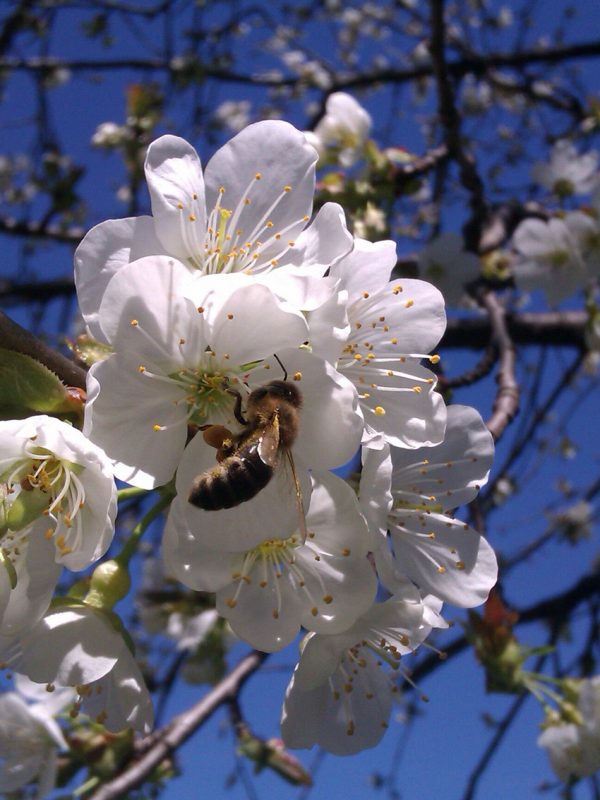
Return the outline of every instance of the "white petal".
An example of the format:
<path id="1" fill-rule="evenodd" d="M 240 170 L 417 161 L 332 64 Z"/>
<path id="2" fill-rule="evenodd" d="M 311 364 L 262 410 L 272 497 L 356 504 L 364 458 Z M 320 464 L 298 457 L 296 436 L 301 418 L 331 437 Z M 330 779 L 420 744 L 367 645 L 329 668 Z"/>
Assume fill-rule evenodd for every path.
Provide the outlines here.
<path id="1" fill-rule="evenodd" d="M 317 213 L 313 221 L 296 239 L 295 244 L 286 255 L 284 264 L 300 267 L 304 270 L 310 270 L 311 274 L 321 276 L 349 253 L 353 245 L 353 238 L 346 226 L 345 213 L 341 206 L 335 203 L 325 203 Z M 330 274 L 335 278 L 339 277 L 332 269 Z"/>
<path id="2" fill-rule="evenodd" d="M 149 145 L 145 163 L 146 177 L 150 194 L 156 234 L 163 246 L 163 251 L 184 261 L 202 254 L 206 230 L 206 211 L 204 185 L 200 160 L 194 148 L 182 138 L 166 134 Z"/>
<path id="3" fill-rule="evenodd" d="M 394 551 L 396 567 L 401 575 L 407 576 L 416 583 L 424 594 L 432 594 L 459 607 L 473 607 L 484 602 L 497 578 L 497 561 L 493 550 L 484 538 L 463 522 L 438 514 L 409 510 L 396 512 L 390 528 Z M 394 592 L 394 586 L 388 586 L 389 590 Z"/>
<path id="4" fill-rule="evenodd" d="M 62 686 L 75 686 L 90 683 L 100 678 L 113 668 L 125 646 L 121 637 L 109 627 L 105 621 L 91 609 L 72 608 L 67 610 L 51 613 L 36 625 L 23 642 L 23 660 L 19 668 L 32 680 L 39 683 L 55 683 Z"/>
<path id="5" fill-rule="evenodd" d="M 236 225 L 242 241 L 264 238 L 267 220 L 273 223 L 273 232 L 282 231 L 282 242 L 294 241 L 305 226 L 311 212 L 314 189 L 314 176 L 317 153 L 307 142 L 303 134 L 287 123 L 275 119 L 249 125 L 219 150 L 208 163 L 205 173 L 208 212 L 215 206 L 223 187 L 221 205 L 231 211 L 243 206 Z M 274 242 L 261 250 L 260 264 L 265 264 L 278 257 L 285 245 Z M 247 197 L 251 203 L 243 203 Z"/>
<path id="6" fill-rule="evenodd" d="M 91 335 L 97 340 L 105 342 L 106 340 L 98 319 L 98 312 L 103 294 L 112 276 L 124 265 L 138 258 L 161 252 L 161 247 L 154 232 L 154 223 L 151 217 L 143 216 L 117 220 L 108 220 L 97 225 L 88 232 L 76 250 L 74 255 L 75 273 L 75 283 L 80 309 Z"/>
<path id="7" fill-rule="evenodd" d="M 351 252 L 331 268 L 330 274 L 341 281 L 341 288 L 346 289 L 351 302 L 362 296 L 365 291 L 371 294 L 384 288 L 390 280 L 391 273 L 397 261 L 395 241 L 383 241 L 372 243 L 362 239 L 356 238 Z"/>

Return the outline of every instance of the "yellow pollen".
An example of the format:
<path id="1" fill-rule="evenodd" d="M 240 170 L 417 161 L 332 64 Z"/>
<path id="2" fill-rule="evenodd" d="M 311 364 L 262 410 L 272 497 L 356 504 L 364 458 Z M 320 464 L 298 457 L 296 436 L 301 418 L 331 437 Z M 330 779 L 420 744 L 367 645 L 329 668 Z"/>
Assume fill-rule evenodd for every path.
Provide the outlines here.
<path id="1" fill-rule="evenodd" d="M 382 416 L 386 414 L 385 409 L 381 406 L 376 406 L 374 409 L 374 413 L 378 416 Z"/>
<path id="2" fill-rule="evenodd" d="M 333 601 L 333 597 L 331 595 L 327 595 L 322 598 L 324 603 L 329 604 Z"/>
<path id="3" fill-rule="evenodd" d="M 350 548 L 343 548 L 341 552 L 343 556 L 347 557 L 348 556 L 349 556 L 351 552 Z"/>
<path id="4" fill-rule="evenodd" d="M 370 292 L 364 291 L 362 294 L 363 298 L 366 299 L 370 296 L 369 293 Z"/>
<path id="5" fill-rule="evenodd" d="M 392 293 L 395 295 L 397 295 L 403 291 L 403 289 L 401 285 L 397 285 L 392 289 Z"/>
<path id="6" fill-rule="evenodd" d="M 244 200 L 244 204 L 246 205 L 250 205 L 251 203 L 251 199 L 247 197 Z"/>
<path id="7" fill-rule="evenodd" d="M 192 212 L 188 217 L 189 221 L 193 222 L 196 221 L 196 217 Z"/>
<path id="8" fill-rule="evenodd" d="M 276 267 L 278 265 L 278 261 L 276 259 L 272 259 L 270 262 L 271 266 Z"/>
<path id="9" fill-rule="evenodd" d="M 288 242 L 288 246 L 290 247 L 294 247 L 295 245 L 295 241 L 293 240 L 289 240 Z"/>
<path id="10" fill-rule="evenodd" d="M 48 528 L 45 532 L 45 534 L 44 535 L 46 540 L 48 540 L 52 538 L 54 531 L 52 528 Z"/>
<path id="11" fill-rule="evenodd" d="M 235 599 L 231 598 L 229 598 L 225 600 L 226 605 L 231 609 L 235 608 L 237 604 Z"/>
<path id="12" fill-rule="evenodd" d="M 219 193 L 222 194 L 226 193 L 225 192 L 225 187 L 221 186 L 219 189 Z"/>
<path id="13" fill-rule="evenodd" d="M 305 223 L 306 222 L 311 218 L 307 215 L 304 215 L 302 219 Z"/>
<path id="14" fill-rule="evenodd" d="M 176 207 L 180 210 L 182 210 L 184 207 L 182 203 L 180 202 L 178 202 Z"/>
<path id="15" fill-rule="evenodd" d="M 413 306 L 414 304 L 414 300 L 410 299 L 407 299 L 404 304 L 406 308 L 409 308 Z"/>
<path id="16" fill-rule="evenodd" d="M 443 574 L 446 572 L 446 568 L 444 566 L 440 565 L 439 567 L 438 565 L 437 571 L 439 574 Z"/>
<path id="17" fill-rule="evenodd" d="M 132 319 L 130 322 L 131 326 L 135 327 L 139 325 L 139 323 L 137 319 Z"/>
<path id="18" fill-rule="evenodd" d="M 300 381 L 302 378 L 302 373 L 298 371 L 294 373 L 293 378 L 294 381 Z"/>
<path id="19" fill-rule="evenodd" d="M 146 368 L 142 365 L 141 364 L 138 368 L 138 370 L 140 373 L 144 373 L 146 370 Z"/>
<path id="20" fill-rule="evenodd" d="M 362 356 L 359 354 L 355 354 L 354 356 L 354 360 L 359 361 L 363 360 L 362 359 Z"/>
<path id="21" fill-rule="evenodd" d="M 262 179 L 262 174 L 259 172 L 258 171 L 255 175 L 255 180 L 259 181 L 260 180 Z"/>
<path id="22" fill-rule="evenodd" d="M 280 240 L 281 239 L 281 235 L 282 234 L 278 233 L 273 237 L 277 240 Z"/>
<path id="23" fill-rule="evenodd" d="M 283 187 L 283 191 L 287 193 L 291 191 L 292 189 L 292 187 L 288 185 L 286 185 Z"/>
<path id="24" fill-rule="evenodd" d="M 455 565 L 457 569 L 462 570 L 466 569 L 465 568 L 465 564 L 462 560 L 458 560 Z"/>
<path id="25" fill-rule="evenodd" d="M 266 227 L 268 228 L 272 228 L 274 225 L 274 223 L 270 220 L 266 222 Z"/>
<path id="26" fill-rule="evenodd" d="M 434 354 L 434 355 L 429 356 L 429 359 L 430 363 L 435 364 L 440 363 L 438 362 L 442 359 L 441 358 L 438 354 Z"/>
<path id="27" fill-rule="evenodd" d="M 158 432 L 164 430 L 164 427 L 158 424 L 154 424 L 152 427 L 153 431 Z"/>
<path id="28" fill-rule="evenodd" d="M 414 386 L 412 391 L 418 394 L 422 392 L 422 388 L 419 386 Z"/>
<path id="29" fill-rule="evenodd" d="M 394 337 L 390 340 L 391 344 L 396 345 L 398 343 L 398 339 L 395 337 Z"/>

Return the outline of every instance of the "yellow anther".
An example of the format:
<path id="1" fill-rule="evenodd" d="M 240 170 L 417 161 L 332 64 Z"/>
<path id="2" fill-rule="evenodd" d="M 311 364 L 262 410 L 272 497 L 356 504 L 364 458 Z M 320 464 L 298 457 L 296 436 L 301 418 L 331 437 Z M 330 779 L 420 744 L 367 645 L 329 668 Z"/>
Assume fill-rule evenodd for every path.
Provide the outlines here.
<path id="1" fill-rule="evenodd" d="M 188 217 L 189 221 L 193 222 L 196 221 L 196 217 L 192 212 Z"/>
<path id="2" fill-rule="evenodd" d="M 162 426 L 158 424 L 154 424 L 152 427 L 153 431 L 158 432 L 164 430 L 163 426 Z"/>
<path id="3" fill-rule="evenodd" d="M 293 380 L 296 381 L 300 381 L 302 378 L 302 373 L 298 371 L 293 374 Z"/>
<path id="4" fill-rule="evenodd" d="M 234 316 L 232 313 L 228 313 L 227 315 L 227 319 L 230 320 L 231 320 L 235 317 Z"/>
<path id="5" fill-rule="evenodd" d="M 406 308 L 409 308 L 413 306 L 414 304 L 414 300 L 410 299 L 407 299 L 404 304 Z"/>
<path id="6" fill-rule="evenodd" d="M 446 568 L 444 566 L 440 565 L 439 567 L 438 565 L 437 571 L 439 574 L 443 574 L 446 572 Z"/>
<path id="7" fill-rule="evenodd" d="M 403 289 L 401 285 L 395 285 L 397 286 L 393 287 L 392 292 L 394 295 L 397 295 L 403 291 Z"/>
<path id="8" fill-rule="evenodd" d="M 232 609 L 236 607 L 237 603 L 235 599 L 231 598 L 226 598 L 225 602 L 228 607 Z"/>
<path id="9" fill-rule="evenodd" d="M 374 409 L 374 413 L 378 416 L 382 416 L 386 414 L 385 409 L 381 406 L 376 406 Z"/>
<path id="10" fill-rule="evenodd" d="M 418 386 L 414 386 L 412 391 L 418 394 L 422 392 L 422 387 Z"/>
<path id="11" fill-rule="evenodd" d="M 435 364 L 439 363 L 441 359 L 440 355 L 436 354 L 429 356 L 429 359 L 430 363 Z"/>
<path id="12" fill-rule="evenodd" d="M 203 312 L 204 314 L 204 307 L 200 306 L 197 308 L 198 313 L 202 314 Z"/>
<path id="13" fill-rule="evenodd" d="M 255 180 L 257 180 L 257 181 L 262 179 L 262 174 L 259 172 L 258 171 L 255 175 Z"/>
<path id="14" fill-rule="evenodd" d="M 395 337 L 393 337 L 390 341 L 391 344 L 396 345 L 398 343 L 398 339 Z"/>
<path id="15" fill-rule="evenodd" d="M 48 528 L 45 532 L 45 534 L 44 535 L 46 540 L 47 540 L 51 539 L 54 533 L 54 529 L 52 528 Z"/>
<path id="16" fill-rule="evenodd" d="M 138 372 L 143 373 L 147 370 L 146 369 L 144 365 L 139 365 L 138 368 Z"/>
<path id="17" fill-rule="evenodd" d="M 283 191 L 286 193 L 290 192 L 292 189 L 293 188 L 289 185 L 286 185 L 283 187 Z"/>
<path id="18" fill-rule="evenodd" d="M 182 210 L 184 207 L 182 203 L 180 202 L 178 202 L 176 207 L 180 210 Z"/>
<path id="19" fill-rule="evenodd" d="M 362 294 L 363 298 L 366 299 L 370 296 L 369 293 L 370 292 L 364 291 Z"/>
<path id="20" fill-rule="evenodd" d="M 137 319 L 132 319 L 130 322 L 131 326 L 135 327 L 139 325 L 139 323 Z"/>

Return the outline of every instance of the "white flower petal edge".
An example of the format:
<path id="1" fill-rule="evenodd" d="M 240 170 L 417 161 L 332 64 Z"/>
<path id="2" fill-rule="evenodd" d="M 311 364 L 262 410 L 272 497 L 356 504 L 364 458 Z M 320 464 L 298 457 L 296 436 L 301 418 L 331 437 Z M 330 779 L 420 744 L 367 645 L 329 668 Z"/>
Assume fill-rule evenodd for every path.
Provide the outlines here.
<path id="1" fill-rule="evenodd" d="M 163 551 L 168 569 L 186 585 L 198 591 L 216 591 L 218 612 L 230 622 L 235 633 L 258 649 L 268 652 L 280 649 L 291 642 L 302 626 L 309 630 L 334 633 L 349 627 L 373 602 L 377 585 L 374 571 L 367 558 L 369 535 L 354 493 L 342 480 L 328 473 L 313 474 L 313 488 L 306 518 L 307 538 L 304 542 L 298 529 L 291 536 L 262 539 L 259 545 L 247 551 L 208 551 L 202 547 L 202 535 L 177 526 L 177 510 L 172 513 L 163 544 Z"/>

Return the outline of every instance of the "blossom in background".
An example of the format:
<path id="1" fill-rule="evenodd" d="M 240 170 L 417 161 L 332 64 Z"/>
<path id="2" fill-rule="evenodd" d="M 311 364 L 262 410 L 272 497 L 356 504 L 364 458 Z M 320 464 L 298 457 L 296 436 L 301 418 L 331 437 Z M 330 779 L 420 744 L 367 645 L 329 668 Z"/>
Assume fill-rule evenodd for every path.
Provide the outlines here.
<path id="1" fill-rule="evenodd" d="M 592 192 L 598 184 L 598 154 L 595 150 L 579 156 L 575 146 L 567 140 L 559 140 L 554 144 L 549 162 L 538 162 L 533 165 L 531 172 L 533 178 L 537 183 L 561 198 L 567 197 L 575 194 L 586 194 Z"/>
<path id="2" fill-rule="evenodd" d="M 235 633 L 256 648 L 268 652 L 280 649 L 292 641 L 302 626 L 308 630 L 335 633 L 349 627 L 373 602 L 376 589 L 375 572 L 367 559 L 369 536 L 354 493 L 341 479 L 329 473 L 313 473 L 313 487 L 307 507 L 306 521 L 307 535 L 305 542 L 299 529 L 287 538 L 265 538 L 263 526 L 255 521 L 259 544 L 245 551 L 231 544 L 218 549 L 206 549 L 204 530 L 188 529 L 181 517 L 181 504 L 173 506 L 163 542 L 163 554 L 168 570 L 184 584 L 197 591 L 216 592 L 217 611 L 227 619 Z"/>
<path id="3" fill-rule="evenodd" d="M 590 776 L 600 769 L 600 675 L 595 677 L 578 681 L 569 681 L 569 694 L 574 696 L 573 701 L 564 705 L 562 717 L 555 711 L 549 711 L 543 724 L 544 729 L 538 740 L 538 745 L 547 751 L 553 769 L 560 780 L 566 782 L 570 779 Z"/>
<path id="4" fill-rule="evenodd" d="M 322 159 L 326 157 L 328 149 L 335 149 L 335 158 L 344 167 L 351 167 L 361 156 L 369 135 L 372 124 L 371 115 L 350 95 L 343 92 L 336 92 L 329 95 L 326 102 L 324 115 L 316 125 L 314 131 L 305 132 L 306 139 L 317 151 Z"/>
<path id="5" fill-rule="evenodd" d="M 439 342 L 445 330 L 446 320 L 443 298 L 439 291 L 424 281 L 406 279 L 388 280 L 397 258 L 395 244 L 391 241 L 372 243 L 356 238 L 352 253 L 330 268 L 330 276 L 337 280 L 338 294 L 308 315 L 312 351 L 322 355 L 356 386 L 365 422 L 364 440 L 368 442 L 377 433 L 382 433 L 389 443 L 402 447 L 414 447 L 439 443 L 443 438 L 446 415 L 445 405 L 440 394 L 435 391 L 436 374 L 420 365 L 423 359 L 435 364 L 440 357 L 427 355 Z"/>
<path id="6" fill-rule="evenodd" d="M 494 453 L 493 439 L 478 413 L 470 407 L 455 405 L 448 407 L 446 435 L 442 444 L 432 447 L 409 450 L 396 448 L 364 449 L 360 489 L 360 502 L 372 532 L 372 548 L 381 582 L 392 593 L 409 578 L 424 592 L 460 607 L 474 607 L 485 600 L 497 577 L 497 562 L 493 549 L 475 529 L 450 515 L 451 510 L 472 500 L 487 480 Z"/>
<path id="7" fill-rule="evenodd" d="M 405 585 L 397 594 L 383 603 L 375 604 L 347 630 L 335 635 L 309 634 L 302 646 L 302 654 L 286 692 L 281 724 L 282 737 L 286 745 L 293 748 L 309 748 L 316 744 L 329 752 L 339 755 L 351 755 L 378 744 L 388 726 L 393 702 L 399 691 L 397 680 L 401 657 L 414 651 L 426 638 L 433 627 L 447 627 L 438 612 L 441 604 L 433 598 L 422 599 L 415 588 Z M 386 664 L 392 669 L 388 675 L 384 668 Z"/>
<path id="8" fill-rule="evenodd" d="M 60 728 L 54 719 L 72 699 L 72 692 L 68 690 L 49 693 L 41 686 L 42 692 L 31 692 L 32 685 L 22 676 L 15 675 L 15 691 L 0 693 L 0 786 L 3 793 L 14 792 L 33 782 L 37 783 L 35 797 L 40 800 L 48 795 L 54 787 L 57 765 L 58 750 L 69 749 Z M 27 699 L 36 701 L 28 703 Z"/>
<path id="9" fill-rule="evenodd" d="M 552 218 L 547 221 L 536 219 L 526 219 L 516 228 L 512 242 L 517 255 L 511 267 L 516 284 L 521 291 L 543 290 L 550 305 L 555 306 L 571 295 L 585 287 L 591 276 L 593 268 L 597 261 L 598 224 L 589 216 L 581 212 L 570 212 L 561 217 Z"/>
<path id="10" fill-rule="evenodd" d="M 433 239 L 418 255 L 419 274 L 424 279 L 431 282 L 442 292 L 445 302 L 450 306 L 459 306 L 467 300 L 465 286 L 477 279 L 481 273 L 481 265 L 479 257 L 475 254 L 465 250 L 462 237 L 452 232 L 447 232 Z"/>
<path id="11" fill-rule="evenodd" d="M 81 709 L 94 720 L 114 732 L 130 727 L 145 733 L 149 732 L 153 723 L 152 703 L 141 673 L 122 634 L 115 626 L 117 617 L 89 606 L 73 605 L 52 610 L 29 631 L 21 637 L 0 637 L 0 660 L 37 683 L 59 688 L 71 687 L 76 689 L 76 697 L 71 713 L 75 716 Z"/>
<path id="12" fill-rule="evenodd" d="M 235 100 L 228 100 L 221 103 L 217 108 L 215 112 L 215 118 L 222 126 L 227 128 L 236 133 L 240 131 L 248 125 L 252 106 L 249 100 L 233 101 Z"/>
<path id="13" fill-rule="evenodd" d="M 351 241 L 340 206 L 325 203 L 309 226 L 314 191 L 316 151 L 306 141 L 304 135 L 283 121 L 263 121 L 247 127 L 217 152 L 209 162 L 203 175 L 200 161 L 194 148 L 181 138 L 169 135 L 161 137 L 149 146 L 145 164 L 146 176 L 152 204 L 152 215 L 103 222 L 89 231 L 75 252 L 75 279 L 81 312 L 92 336 L 104 342 L 98 316 L 101 299 L 112 275 L 128 263 L 150 255 L 175 257 L 191 271 L 204 275 L 237 272 L 255 275 L 283 270 L 298 278 L 321 277 L 331 264 L 350 250 Z"/>

